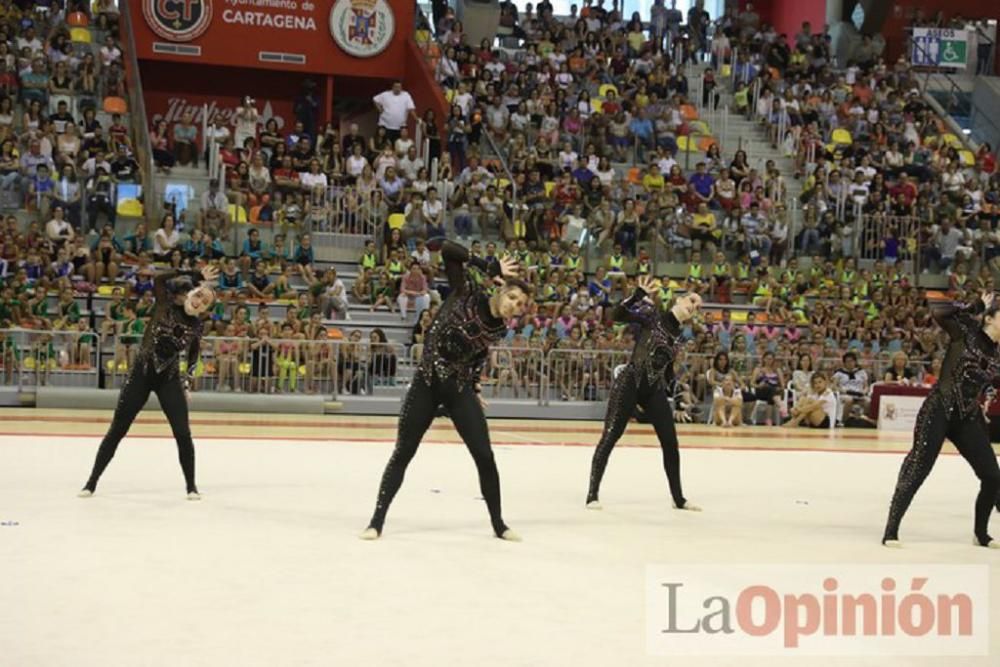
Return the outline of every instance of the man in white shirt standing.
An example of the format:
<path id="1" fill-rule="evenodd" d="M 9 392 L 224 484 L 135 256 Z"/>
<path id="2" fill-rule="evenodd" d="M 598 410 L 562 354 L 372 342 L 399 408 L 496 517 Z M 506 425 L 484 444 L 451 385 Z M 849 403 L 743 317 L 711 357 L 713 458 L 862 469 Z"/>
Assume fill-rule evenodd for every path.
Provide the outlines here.
<path id="1" fill-rule="evenodd" d="M 390 90 L 381 93 L 372 99 L 379 114 L 378 126 L 386 129 L 388 137 L 392 143 L 400 137 L 400 129 L 405 126 L 411 116 L 418 124 L 420 120 L 415 113 L 415 105 L 409 93 L 402 90 L 401 82 L 395 81 Z"/>

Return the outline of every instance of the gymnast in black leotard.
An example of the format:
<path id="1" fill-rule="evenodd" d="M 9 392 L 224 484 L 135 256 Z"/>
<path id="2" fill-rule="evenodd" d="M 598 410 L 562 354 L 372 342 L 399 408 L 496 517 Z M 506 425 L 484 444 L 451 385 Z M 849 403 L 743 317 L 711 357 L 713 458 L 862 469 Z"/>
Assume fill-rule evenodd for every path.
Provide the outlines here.
<path id="1" fill-rule="evenodd" d="M 996 548 L 1000 546 L 988 533 L 989 518 L 994 506 L 1000 511 L 1000 470 L 990 439 L 981 401 L 985 392 L 1000 374 L 1000 317 L 992 293 L 987 293 L 974 303 L 934 309 L 934 317 L 950 338 L 939 379 L 919 410 L 916 421 L 913 446 L 902 464 L 882 541 L 887 546 L 900 547 L 898 533 L 900 524 L 914 496 L 930 472 L 947 437 L 973 469 L 981 484 L 974 511 L 974 540 L 977 545 Z"/>
<path id="2" fill-rule="evenodd" d="M 648 420 L 653 426 L 661 445 L 664 468 L 675 508 L 698 511 L 698 507 L 687 501 L 682 493 L 678 444 L 673 415 L 667 392 L 673 378 L 673 366 L 677 348 L 681 343 L 681 325 L 693 317 L 701 304 L 701 297 L 694 293 L 679 297 L 671 309 L 663 312 L 651 298 L 658 290 L 655 278 L 642 277 L 634 294 L 614 308 L 613 319 L 618 322 L 627 322 L 638 326 L 635 346 L 630 360 L 615 378 L 610 393 L 603 432 L 593 456 L 587 500 L 587 508 L 600 509 L 598 499 L 599 489 L 611 451 L 623 433 L 637 405 L 641 407 Z"/>
<path id="3" fill-rule="evenodd" d="M 399 420 L 397 442 L 383 475 L 374 512 L 368 527 L 360 536 L 364 539 L 377 539 L 381 535 L 387 511 L 402 483 L 406 468 L 416 452 L 439 407 L 443 407 L 472 455 L 477 467 L 482 495 L 486 502 L 494 534 L 500 539 L 517 540 L 518 536 L 506 526 L 502 518 L 499 478 L 490 442 L 487 424 L 478 392 L 478 382 L 490 349 L 506 332 L 508 319 L 522 315 L 528 305 L 530 288 L 516 278 L 517 262 L 506 259 L 494 265 L 505 277 L 492 294 L 463 267 L 467 263 L 485 271 L 489 270 L 484 260 L 471 256 L 464 246 L 445 241 L 441 251 L 450 291 L 439 312 L 426 333 L 423 358 L 403 401 Z"/>
<path id="4" fill-rule="evenodd" d="M 84 498 L 92 496 L 99 480 L 138 413 L 142 410 L 151 392 L 155 392 L 166 415 L 177 444 L 180 463 L 185 478 L 188 500 L 201 499 L 195 481 L 195 452 L 190 430 L 186 395 L 199 353 L 202 325 L 201 317 L 213 304 L 216 295 L 210 286 L 217 280 L 218 269 L 207 267 L 199 272 L 189 271 L 161 273 L 154 278 L 155 306 L 132 367 L 120 391 L 118 403 L 110 427 L 99 448 L 91 474 L 79 495 Z M 188 373 L 182 376 L 180 369 L 180 352 L 187 352 Z"/>

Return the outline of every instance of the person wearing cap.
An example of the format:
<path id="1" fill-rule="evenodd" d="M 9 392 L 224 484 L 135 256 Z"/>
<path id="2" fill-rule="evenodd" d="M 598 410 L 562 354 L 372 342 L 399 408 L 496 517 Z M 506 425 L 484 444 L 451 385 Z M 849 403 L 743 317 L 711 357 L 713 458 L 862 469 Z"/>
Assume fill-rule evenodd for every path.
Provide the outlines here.
<path id="1" fill-rule="evenodd" d="M 202 229 L 220 229 L 223 234 L 230 224 L 230 218 L 228 210 L 228 199 L 219 189 L 219 180 L 214 178 L 209 180 L 209 189 L 201 195 L 201 209 L 199 215 L 199 219 Z"/>

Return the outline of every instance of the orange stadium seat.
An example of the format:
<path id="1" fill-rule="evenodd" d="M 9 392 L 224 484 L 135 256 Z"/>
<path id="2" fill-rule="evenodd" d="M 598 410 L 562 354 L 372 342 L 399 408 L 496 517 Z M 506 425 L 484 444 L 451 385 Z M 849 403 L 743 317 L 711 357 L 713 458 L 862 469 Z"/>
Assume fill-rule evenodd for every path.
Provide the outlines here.
<path id="1" fill-rule="evenodd" d="M 110 114 L 116 114 L 114 113 L 122 114 L 126 113 L 128 108 L 125 99 L 118 97 L 106 97 L 103 102 L 103 110 Z"/>
<path id="2" fill-rule="evenodd" d="M 67 24 L 72 27 L 86 27 L 90 24 L 87 15 L 82 12 L 71 12 L 67 18 Z"/>

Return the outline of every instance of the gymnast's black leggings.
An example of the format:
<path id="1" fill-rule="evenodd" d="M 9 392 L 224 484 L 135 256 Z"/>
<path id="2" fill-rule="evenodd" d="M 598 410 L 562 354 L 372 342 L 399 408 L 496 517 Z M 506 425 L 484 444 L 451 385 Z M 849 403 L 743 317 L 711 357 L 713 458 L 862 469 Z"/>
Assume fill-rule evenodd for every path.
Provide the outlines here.
<path id="1" fill-rule="evenodd" d="M 597 501 L 600 485 L 612 450 L 624 432 L 637 404 L 643 407 L 646 416 L 652 424 L 660 442 L 664 467 L 674 504 L 679 508 L 684 508 L 686 501 L 682 492 L 678 441 L 671 407 L 666 393 L 663 388 L 650 385 L 645 374 L 629 363 L 614 381 L 610 393 L 603 433 L 593 457 L 587 502 Z"/>
<path id="2" fill-rule="evenodd" d="M 425 433 L 435 417 L 439 406 L 444 406 L 473 458 L 478 471 L 481 492 L 486 502 L 494 532 L 499 538 L 507 528 L 502 519 L 499 477 L 492 450 L 486 419 L 473 386 L 466 386 L 460 391 L 453 380 L 427 380 L 423 372 L 419 370 L 404 399 L 400 416 L 396 445 L 382 477 L 375 510 L 369 526 L 381 533 L 389 506 L 402 484 L 406 468 L 415 454 Z"/>
<path id="3" fill-rule="evenodd" d="M 990 442 L 987 425 L 979 413 L 959 418 L 957 411 L 950 413 L 944 403 L 935 395 L 931 395 L 921 407 L 916 420 L 913 447 L 904 460 L 891 504 L 883 541 L 898 539 L 899 526 L 915 494 L 930 472 L 940 452 L 945 438 L 950 440 L 970 465 L 980 481 L 980 490 L 975 503 L 974 533 L 978 541 L 984 545 L 989 541 L 988 528 L 989 516 L 995 504 L 1000 510 L 1000 467 Z"/>
<path id="4" fill-rule="evenodd" d="M 167 370 L 165 376 L 157 373 L 152 364 L 138 359 L 121 389 L 117 406 L 110 427 L 99 448 L 91 475 L 84 488 L 94 492 L 101 475 L 113 457 L 120 442 L 124 438 L 137 415 L 145 404 L 151 392 L 157 393 L 161 407 L 167 418 L 177 444 L 180 463 L 185 479 L 188 493 L 197 492 L 195 481 L 195 452 L 189 424 L 188 407 L 182 384 L 176 369 Z"/>

